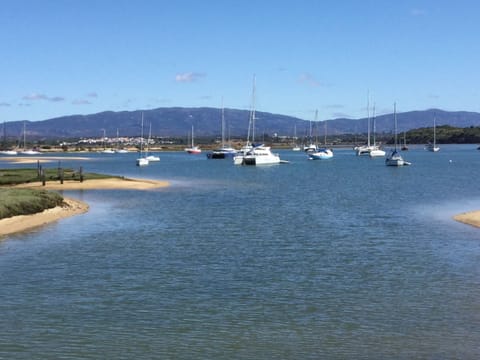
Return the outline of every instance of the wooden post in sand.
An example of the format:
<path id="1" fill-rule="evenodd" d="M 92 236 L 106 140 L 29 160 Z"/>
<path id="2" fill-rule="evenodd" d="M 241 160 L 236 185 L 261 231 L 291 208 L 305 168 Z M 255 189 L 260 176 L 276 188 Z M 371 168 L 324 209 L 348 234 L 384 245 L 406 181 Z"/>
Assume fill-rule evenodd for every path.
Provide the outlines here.
<path id="1" fill-rule="evenodd" d="M 61 168 L 59 170 L 60 183 L 63 184 L 64 182 L 64 170 L 65 169 Z"/>
<path id="2" fill-rule="evenodd" d="M 42 168 L 40 164 L 40 162 L 41 161 L 37 160 L 37 176 L 40 177 L 41 175 Z"/>
<path id="3" fill-rule="evenodd" d="M 81 165 L 79 171 L 80 178 L 80 182 L 83 182 L 83 168 Z"/>
<path id="4" fill-rule="evenodd" d="M 46 184 L 45 173 L 44 169 L 39 170 L 41 171 L 41 173 L 42 185 L 45 186 Z"/>

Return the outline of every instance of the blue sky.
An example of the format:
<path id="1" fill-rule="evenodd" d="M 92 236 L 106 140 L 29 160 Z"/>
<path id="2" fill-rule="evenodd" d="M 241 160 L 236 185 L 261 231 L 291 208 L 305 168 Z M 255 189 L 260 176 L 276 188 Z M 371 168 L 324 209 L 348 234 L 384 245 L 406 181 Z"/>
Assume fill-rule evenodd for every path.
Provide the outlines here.
<path id="1" fill-rule="evenodd" d="M 480 111 L 480 22 L 480 2 L 435 0 L 416 1 L 350 0 L 300 0 L 294 1 L 174 0 L 2 0 L 0 6 L 1 75 L 0 98 L 0 121 L 39 120 L 66 115 L 178 106 L 185 107 L 221 107 L 222 101 L 227 108 L 250 109 L 253 74 L 256 78 L 256 110 L 312 119 L 316 108 L 319 112 L 318 121 L 340 117 L 358 118 L 366 116 L 367 97 L 376 105 L 377 114 L 392 112 L 395 100 L 399 112 L 437 108 L 448 110 Z"/>

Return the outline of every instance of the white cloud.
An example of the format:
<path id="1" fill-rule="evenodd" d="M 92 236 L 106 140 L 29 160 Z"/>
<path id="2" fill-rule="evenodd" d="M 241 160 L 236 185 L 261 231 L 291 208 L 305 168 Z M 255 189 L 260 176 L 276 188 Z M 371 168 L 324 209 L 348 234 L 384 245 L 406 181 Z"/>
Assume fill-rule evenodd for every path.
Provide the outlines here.
<path id="1" fill-rule="evenodd" d="M 192 82 L 196 81 L 200 78 L 205 76 L 205 74 L 204 73 L 186 72 L 187 73 L 182 73 L 176 74 L 175 79 L 176 82 Z"/>
<path id="2" fill-rule="evenodd" d="M 323 85 L 320 82 L 315 79 L 312 75 L 308 73 L 305 73 L 300 75 L 299 80 L 300 83 L 305 84 L 311 86 L 315 86 L 315 87 Z"/>

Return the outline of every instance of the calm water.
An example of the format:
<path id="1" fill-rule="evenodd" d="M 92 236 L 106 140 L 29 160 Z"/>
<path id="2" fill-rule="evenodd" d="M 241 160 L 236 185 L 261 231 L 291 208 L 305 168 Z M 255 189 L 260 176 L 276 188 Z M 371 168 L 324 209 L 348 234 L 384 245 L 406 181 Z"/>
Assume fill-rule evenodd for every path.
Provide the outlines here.
<path id="1" fill-rule="evenodd" d="M 83 166 L 85 170 L 171 181 L 172 187 L 151 191 L 69 191 L 64 194 L 90 203 L 90 212 L 28 232 L 5 238 L 0 244 L 0 358 L 11 359 L 152 359 L 321 359 L 369 358 L 474 359 L 480 358 L 480 230 L 452 221 L 453 214 L 480 208 L 480 153 L 472 146 L 444 146 L 436 155 L 417 148 L 403 154 L 414 165 L 402 168 L 385 167 L 383 159 L 358 158 L 351 150 L 337 150 L 332 161 L 308 161 L 303 153 L 281 152 L 281 157 L 291 164 L 266 167 L 234 167 L 231 162 L 178 153 L 161 153 L 161 162 L 140 169 L 134 166 L 135 155 L 90 155 L 90 161 L 62 161 L 63 166 Z"/>

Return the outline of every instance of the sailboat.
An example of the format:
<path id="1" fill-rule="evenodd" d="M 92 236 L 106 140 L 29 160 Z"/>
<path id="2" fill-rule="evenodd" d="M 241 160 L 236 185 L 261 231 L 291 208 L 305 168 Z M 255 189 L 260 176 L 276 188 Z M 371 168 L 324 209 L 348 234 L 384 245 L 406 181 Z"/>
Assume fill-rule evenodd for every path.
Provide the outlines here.
<path id="1" fill-rule="evenodd" d="M 304 147 L 304 151 L 308 153 L 313 153 L 317 151 L 317 145 L 318 144 L 314 143 L 312 133 L 312 122 L 310 119 L 309 128 L 309 144 L 305 146 Z M 316 109 L 315 112 L 315 116 L 314 120 L 315 122 L 315 126 L 317 125 L 318 113 L 318 109 Z"/>
<path id="2" fill-rule="evenodd" d="M 226 144 L 225 137 L 225 119 L 223 101 L 223 97 L 222 99 L 221 122 L 221 140 L 222 144 L 220 149 L 214 149 L 214 150 L 207 153 L 207 158 L 210 159 L 221 159 L 230 158 L 236 155 L 237 154 L 237 150 Z"/>
<path id="3" fill-rule="evenodd" d="M 298 146 L 297 142 L 297 138 L 296 123 L 294 126 L 294 141 L 295 141 L 294 145 L 292 149 L 292 151 L 299 151 L 301 150 L 300 146 Z"/>
<path id="4" fill-rule="evenodd" d="M 369 154 L 370 157 L 382 157 L 386 155 L 386 152 L 382 149 L 376 145 L 376 130 L 375 105 L 374 103 L 373 110 L 373 116 L 372 114 L 373 122 L 373 146 Z"/>
<path id="5" fill-rule="evenodd" d="M 145 158 L 150 162 L 156 162 L 160 161 L 160 157 L 155 155 L 149 155 L 149 146 L 151 139 L 151 124 L 150 122 L 149 130 L 149 134 L 147 142 L 147 148 Z"/>
<path id="6" fill-rule="evenodd" d="M 246 145 L 240 151 L 233 159 L 235 165 L 269 165 L 282 163 L 281 162 L 279 155 L 271 152 L 270 147 L 266 146 L 263 144 L 254 144 L 255 115 L 255 75 L 253 80 L 252 103 L 252 108 L 250 114 L 249 125 Z M 252 130 L 252 141 L 250 144 L 250 127 Z"/>
<path id="7" fill-rule="evenodd" d="M 408 147 L 406 141 L 406 133 L 404 130 L 403 137 L 403 145 L 401 149 L 403 151 L 408 151 Z"/>
<path id="8" fill-rule="evenodd" d="M 149 160 L 144 157 L 143 154 L 143 140 L 144 142 L 143 133 L 144 117 L 142 111 L 141 127 L 141 131 L 140 150 L 140 157 L 136 159 L 136 165 L 139 166 L 148 166 L 149 164 Z"/>
<path id="9" fill-rule="evenodd" d="M 425 148 L 428 151 L 433 152 L 437 152 L 441 149 L 437 146 L 436 145 L 436 119 L 434 114 L 433 125 L 433 143 L 428 143 Z"/>
<path id="10" fill-rule="evenodd" d="M 332 150 L 327 148 L 327 141 L 326 143 L 327 135 L 327 123 L 328 122 L 324 121 L 324 147 L 322 148 L 317 148 L 315 151 L 308 154 L 310 160 L 324 160 L 331 159 L 333 156 L 333 152 Z"/>
<path id="11" fill-rule="evenodd" d="M 404 160 L 397 150 L 397 126 L 396 107 L 396 103 L 394 103 L 394 148 L 391 152 L 387 157 L 384 163 L 388 166 L 400 166 L 409 165 L 412 164 Z"/>
<path id="12" fill-rule="evenodd" d="M 6 124 L 4 121 L 3 128 L 3 144 L 2 149 L 0 152 L 0 154 L 5 155 L 16 155 L 18 154 L 16 150 L 9 150 L 7 147 L 7 137 L 6 128 Z"/>
<path id="13" fill-rule="evenodd" d="M 36 150 L 32 149 L 27 150 L 26 147 L 26 122 L 24 122 L 23 131 L 23 149 L 20 153 L 24 155 L 35 155 L 40 154 L 40 152 Z"/>
<path id="14" fill-rule="evenodd" d="M 120 144 L 119 131 L 117 127 L 117 139 L 116 137 L 117 143 L 117 149 L 115 149 L 115 153 L 119 153 L 121 154 L 128 153 L 128 150 L 124 148 L 121 147 Z"/>
<path id="15" fill-rule="evenodd" d="M 192 124 L 191 139 L 191 147 L 183 149 L 188 153 L 191 154 L 197 154 L 201 153 L 202 150 L 197 146 L 194 145 L 194 127 Z"/>
<path id="16" fill-rule="evenodd" d="M 105 142 L 106 140 L 106 131 L 107 130 L 103 129 L 103 137 L 102 139 L 103 149 L 102 153 L 109 154 L 113 154 L 116 152 L 112 149 L 107 149 L 106 146 Z"/>

